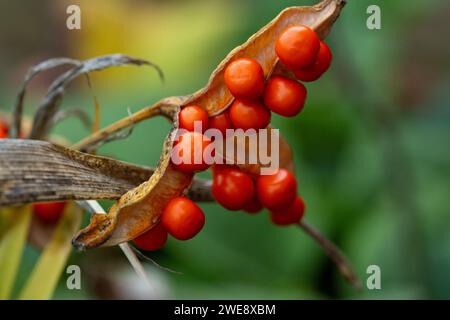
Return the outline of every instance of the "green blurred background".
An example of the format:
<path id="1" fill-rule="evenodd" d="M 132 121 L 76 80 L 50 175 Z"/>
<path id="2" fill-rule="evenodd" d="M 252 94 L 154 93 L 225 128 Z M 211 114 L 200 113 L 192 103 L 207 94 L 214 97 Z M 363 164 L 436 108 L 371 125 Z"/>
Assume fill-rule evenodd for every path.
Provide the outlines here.
<path id="1" fill-rule="evenodd" d="M 341 279 L 334 266 L 316 244 L 297 228 L 278 228 L 271 225 L 266 211 L 254 217 L 238 212 L 229 212 L 214 204 L 202 205 L 207 217 L 206 226 L 200 235 L 188 242 L 170 241 L 162 251 L 149 255 L 159 263 L 184 274 L 169 273 L 147 265 L 149 275 L 157 290 L 152 293 L 139 281 L 118 249 L 99 249 L 83 254 L 73 253 L 69 263 L 82 265 L 83 289 L 71 291 L 65 287 L 65 274 L 53 298 L 188 298 L 197 299 L 230 298 L 244 299 L 383 298 L 450 298 L 450 147 L 450 96 L 449 57 L 450 3 L 445 0 L 349 0 L 327 40 L 334 53 L 332 68 L 320 81 L 308 85 L 308 100 L 304 112 L 296 118 L 286 119 L 274 116 L 273 121 L 294 148 L 299 188 L 307 203 L 307 220 L 339 245 L 348 256 L 365 286 L 367 266 L 374 264 L 381 267 L 382 290 L 355 292 Z M 214 68 L 230 50 L 244 41 L 287 6 L 312 4 L 318 1 L 228 0 L 128 1 L 110 0 L 56 1 L 0 0 L 0 110 L 10 110 L 25 72 L 31 65 L 50 57 L 67 56 L 79 59 L 119 52 L 150 60 L 163 68 L 167 81 L 161 83 L 152 69 L 135 67 L 119 68 L 92 74 L 92 91 L 82 78 L 69 88 L 62 108 L 81 107 L 93 115 L 93 93 L 102 105 L 101 124 L 105 126 L 127 115 L 128 110 L 135 111 L 166 96 L 192 93 L 203 86 Z M 156 165 L 169 125 L 162 120 L 154 119 L 138 125 L 127 140 L 110 143 L 99 150 L 101 154 L 144 165 Z M 27 113 L 32 115 L 45 89 L 56 74 L 51 72 L 37 78 L 32 84 L 26 102 Z M 78 120 L 72 119 L 58 125 L 55 132 L 75 142 L 89 133 Z M 82 30 L 70 31 L 65 28 L 66 8 L 70 4 L 81 5 Z M 27 247 L 16 290 L 23 284 L 39 254 L 35 248 Z M 366 28 L 367 6 L 377 3 L 381 8 L 382 30 L 371 30 Z"/>

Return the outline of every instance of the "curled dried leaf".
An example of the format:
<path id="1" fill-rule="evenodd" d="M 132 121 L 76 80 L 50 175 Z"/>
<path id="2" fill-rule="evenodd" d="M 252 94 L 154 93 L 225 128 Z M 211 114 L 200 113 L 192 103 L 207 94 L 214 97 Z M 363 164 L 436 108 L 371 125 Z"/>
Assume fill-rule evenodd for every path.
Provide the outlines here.
<path id="1" fill-rule="evenodd" d="M 45 137 L 49 129 L 52 122 L 51 120 L 58 108 L 63 96 L 66 86 L 79 76 L 91 72 L 101 70 L 115 66 L 132 65 L 149 65 L 156 69 L 161 79 L 163 79 L 163 74 L 160 68 L 156 65 L 148 61 L 131 57 L 126 55 L 118 54 L 113 54 L 89 59 L 82 62 L 65 58 L 51 59 L 43 63 L 44 67 L 32 69 L 30 72 L 33 76 L 47 69 L 66 63 L 71 63 L 76 65 L 76 66 L 58 77 L 50 86 L 47 93 L 37 111 L 34 120 L 33 126 L 31 131 L 30 138 L 35 139 L 41 139 Z M 20 119 L 25 88 L 29 80 L 27 76 L 22 92 L 20 92 L 17 100 L 15 122 L 20 124 Z"/>
<path id="2" fill-rule="evenodd" d="M 56 112 L 51 120 L 51 126 L 53 126 L 65 120 L 66 119 L 74 117 L 79 119 L 83 125 L 87 128 L 91 128 L 91 121 L 87 113 L 83 109 L 77 108 L 72 108 L 74 109 L 64 110 L 60 110 Z"/>
<path id="3" fill-rule="evenodd" d="M 26 93 L 26 89 L 31 80 L 40 73 L 66 64 L 71 65 L 78 65 L 82 63 L 80 61 L 68 58 L 54 58 L 42 62 L 30 68 L 27 73 L 17 96 L 15 104 L 13 110 L 13 117 L 11 130 L 10 135 L 13 139 L 19 137 L 21 130 L 21 125 L 24 101 Z"/>

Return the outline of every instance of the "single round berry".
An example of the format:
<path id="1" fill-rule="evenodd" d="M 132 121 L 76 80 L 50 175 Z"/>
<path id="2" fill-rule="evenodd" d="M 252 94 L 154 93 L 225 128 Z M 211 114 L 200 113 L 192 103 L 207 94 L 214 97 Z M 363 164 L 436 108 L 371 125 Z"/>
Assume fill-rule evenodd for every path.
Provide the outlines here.
<path id="1" fill-rule="evenodd" d="M 317 56 L 320 46 L 320 39 L 314 31 L 308 27 L 303 25 L 297 25 L 288 28 L 280 35 L 276 42 L 275 49 L 280 60 L 288 67 L 292 69 L 297 69 L 306 67 L 314 62 Z"/>
<path id="2" fill-rule="evenodd" d="M 143 234 L 134 239 L 133 241 L 137 247 L 143 250 L 149 251 L 153 251 L 161 249 L 165 244 L 167 240 L 168 235 L 167 231 L 164 227 L 161 222 Z"/>
<path id="3" fill-rule="evenodd" d="M 259 200 L 255 195 L 251 201 L 243 208 L 244 211 L 251 214 L 255 214 L 260 212 L 263 208 L 263 206 Z"/>
<path id="4" fill-rule="evenodd" d="M 285 117 L 292 117 L 298 114 L 303 109 L 305 101 L 307 95 L 307 91 L 303 84 L 299 83 L 296 81 L 280 76 L 276 76 L 271 78 L 270 78 L 267 84 L 264 95 L 264 103 L 271 111 Z"/>
<path id="5" fill-rule="evenodd" d="M 161 221 L 166 230 L 175 238 L 179 240 L 188 240 L 199 234 L 205 223 L 205 217 L 203 212 L 200 207 L 195 204 L 192 200 L 184 197 L 178 197 L 171 200 L 166 206 L 161 217 Z"/>
<path id="6" fill-rule="evenodd" d="M 194 131 L 196 122 L 200 125 L 201 123 L 201 132 L 204 132 L 208 127 L 208 115 L 207 111 L 198 106 L 194 105 L 184 107 L 179 114 L 179 124 L 180 128 L 183 128 L 189 131 Z"/>
<path id="7" fill-rule="evenodd" d="M 302 81 L 309 82 L 314 81 L 318 79 L 329 69 L 331 62 L 332 58 L 332 54 L 330 49 L 322 40 L 320 44 L 320 49 L 317 58 L 313 64 L 305 68 L 294 70 L 294 73 L 297 78 Z"/>
<path id="8" fill-rule="evenodd" d="M 263 206 L 271 210 L 278 210 L 286 208 L 291 205 L 295 198 L 297 193 L 297 184 L 294 175 L 286 169 L 279 169 L 274 175 L 262 175 L 257 178 L 256 184 L 257 196 Z"/>
<path id="9" fill-rule="evenodd" d="M 236 98 L 245 99 L 255 99 L 262 95 L 264 88 L 264 73 L 262 68 L 256 60 L 247 58 L 240 58 L 230 63 L 225 70 L 224 77 L 225 83 L 230 91 Z"/>
<path id="10" fill-rule="evenodd" d="M 297 196 L 293 203 L 287 208 L 283 210 L 275 211 L 271 211 L 270 215 L 272 223 L 276 225 L 284 226 L 299 223 L 304 215 L 305 209 L 305 205 L 301 197 Z"/>
<path id="11" fill-rule="evenodd" d="M 40 220 L 45 223 L 52 224 L 56 223 L 60 219 L 63 214 L 65 206 L 66 206 L 66 202 L 47 202 L 43 203 L 34 203 L 32 206 L 32 210 L 35 216 Z"/>
<path id="12" fill-rule="evenodd" d="M 242 210 L 247 204 L 251 202 L 254 196 L 254 183 L 251 177 L 245 173 L 234 167 L 222 166 L 219 167 L 215 166 L 212 189 L 212 193 L 217 202 L 225 208 L 229 210 Z"/>
<path id="13" fill-rule="evenodd" d="M 219 130 L 222 134 L 224 138 L 226 135 L 226 130 L 228 129 L 232 129 L 233 125 L 229 116 L 229 112 L 230 111 L 226 110 L 225 111 L 218 115 L 214 116 L 209 119 L 209 128 L 211 129 L 213 128 Z"/>
<path id="14" fill-rule="evenodd" d="M 209 138 L 198 132 L 186 132 L 181 135 L 175 143 L 172 152 L 172 162 L 175 168 L 178 170 L 186 172 L 202 171 L 207 169 L 209 165 L 206 160 L 209 156 L 208 147 L 213 147 Z M 214 151 L 210 153 L 214 157 Z"/>
<path id="15" fill-rule="evenodd" d="M 0 119 L 0 139 L 7 138 L 8 136 L 9 129 L 8 125 L 5 120 Z"/>
<path id="16" fill-rule="evenodd" d="M 270 111 L 263 105 L 260 102 L 247 100 L 236 99 L 233 103 L 230 109 L 230 118 L 235 128 L 239 128 L 244 130 L 251 129 L 262 129 L 267 127 L 270 122 L 271 116 Z"/>

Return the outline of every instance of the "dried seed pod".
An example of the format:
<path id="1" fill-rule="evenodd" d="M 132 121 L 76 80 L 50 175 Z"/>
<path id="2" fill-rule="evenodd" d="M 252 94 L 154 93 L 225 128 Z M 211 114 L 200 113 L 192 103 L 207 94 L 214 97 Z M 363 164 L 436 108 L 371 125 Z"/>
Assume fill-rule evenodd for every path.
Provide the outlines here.
<path id="1" fill-rule="evenodd" d="M 149 180 L 135 188 L 130 190 L 121 197 L 117 203 L 112 206 L 107 214 L 96 214 L 92 217 L 89 225 L 78 233 L 73 240 L 73 244 L 77 249 L 82 250 L 89 248 L 97 247 L 101 245 L 110 246 L 116 245 L 131 240 L 150 229 L 158 223 L 163 210 L 167 203 L 173 198 L 182 195 L 192 182 L 193 174 L 175 170 L 170 163 L 170 158 L 173 145 L 178 128 L 178 115 L 180 108 L 176 105 L 161 110 L 167 117 L 172 119 L 173 126 L 164 143 L 163 150 L 159 163 Z"/>

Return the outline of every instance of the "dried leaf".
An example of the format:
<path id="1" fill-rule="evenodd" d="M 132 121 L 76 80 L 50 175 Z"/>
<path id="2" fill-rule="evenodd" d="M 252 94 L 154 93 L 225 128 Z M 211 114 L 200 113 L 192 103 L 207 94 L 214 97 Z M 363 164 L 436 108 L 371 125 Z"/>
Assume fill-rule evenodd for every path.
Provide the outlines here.
<path id="1" fill-rule="evenodd" d="M 51 126 L 52 127 L 68 118 L 74 117 L 78 118 L 85 127 L 90 129 L 91 125 L 91 121 L 89 118 L 88 114 L 83 109 L 75 108 L 74 109 L 64 110 L 60 110 L 56 112 L 52 118 L 50 127 Z"/>
<path id="2" fill-rule="evenodd" d="M 150 179 L 154 171 L 150 168 L 137 166 L 112 159 L 86 154 L 44 141 L 30 140 L 0 139 L 0 207 L 37 202 L 65 200 L 119 199 L 123 194 Z M 195 179 L 187 195 L 196 201 L 213 201 L 210 192 L 210 182 L 200 179 Z"/>
<path id="3" fill-rule="evenodd" d="M 54 58 L 42 62 L 36 65 L 31 67 L 27 73 L 23 82 L 15 103 L 13 110 L 13 118 L 10 135 L 13 138 L 19 137 L 21 130 L 21 125 L 24 99 L 26 94 L 26 89 L 31 80 L 37 75 L 47 70 L 67 64 L 72 65 L 78 65 L 81 63 L 80 61 L 68 58 Z"/>
<path id="4" fill-rule="evenodd" d="M 114 54 L 90 59 L 80 63 L 75 67 L 66 72 L 55 80 L 52 84 L 37 111 L 35 116 L 30 138 L 35 139 L 40 139 L 44 138 L 50 128 L 51 120 L 58 108 L 65 90 L 66 86 L 79 76 L 90 72 L 97 71 L 114 66 L 120 66 L 132 64 L 140 66 L 143 65 L 149 65 L 156 69 L 162 80 L 163 78 L 163 74 L 160 68 L 156 65 L 150 62 L 120 54 Z M 54 60 L 48 60 L 47 63 L 52 63 Z"/>

